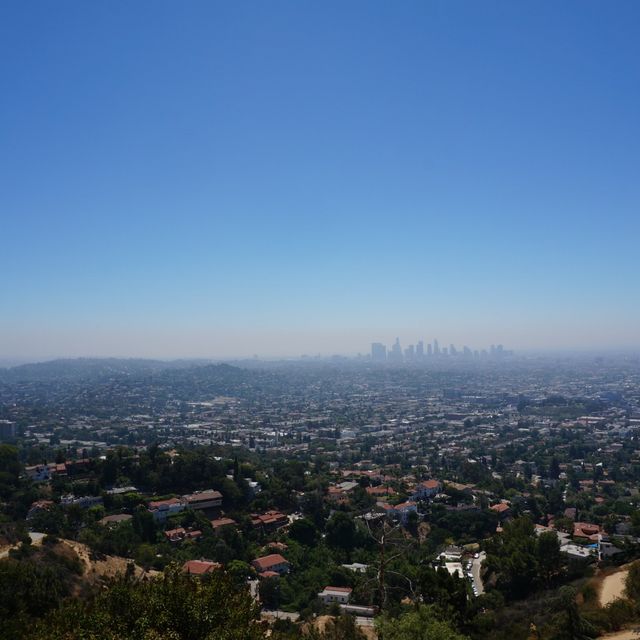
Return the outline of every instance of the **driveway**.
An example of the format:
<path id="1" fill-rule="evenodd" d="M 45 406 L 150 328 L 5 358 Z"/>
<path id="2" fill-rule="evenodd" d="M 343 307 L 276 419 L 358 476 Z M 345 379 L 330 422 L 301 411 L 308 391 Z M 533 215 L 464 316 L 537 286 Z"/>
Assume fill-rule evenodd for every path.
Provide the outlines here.
<path id="1" fill-rule="evenodd" d="M 472 560 L 472 579 L 477 589 L 477 594 L 480 595 L 484 593 L 484 588 L 483 583 L 481 577 L 481 565 L 483 561 L 486 557 L 486 553 L 483 551 L 479 553 L 479 557 Z"/>

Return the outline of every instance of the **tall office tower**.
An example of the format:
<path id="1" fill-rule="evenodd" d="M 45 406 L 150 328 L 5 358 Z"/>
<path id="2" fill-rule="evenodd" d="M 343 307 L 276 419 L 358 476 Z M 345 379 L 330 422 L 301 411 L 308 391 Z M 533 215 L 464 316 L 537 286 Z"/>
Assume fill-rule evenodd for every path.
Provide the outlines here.
<path id="1" fill-rule="evenodd" d="M 496 349 L 495 345 L 492 344 L 490 347 L 490 354 L 492 357 L 495 356 Z"/>
<path id="2" fill-rule="evenodd" d="M 382 362 L 386 361 L 387 357 L 387 353 L 386 346 L 381 343 L 372 343 L 371 348 L 371 360 L 374 362 Z"/>
<path id="3" fill-rule="evenodd" d="M 440 351 L 438 341 L 437 339 L 434 339 L 433 344 L 433 355 L 437 356 L 440 355 Z"/>
<path id="4" fill-rule="evenodd" d="M 388 359 L 395 362 L 403 362 L 403 357 L 402 350 L 399 342 L 399 338 L 397 338 L 391 349 Z"/>
<path id="5" fill-rule="evenodd" d="M 415 349 L 413 343 L 406 348 L 404 352 L 406 362 L 407 361 L 413 361 L 415 357 Z"/>
<path id="6" fill-rule="evenodd" d="M 449 352 L 451 356 L 456 356 L 458 352 L 457 351 L 457 350 L 453 344 L 450 344 L 449 348 Z"/>
<path id="7" fill-rule="evenodd" d="M 471 358 L 473 355 L 471 349 L 467 346 L 465 345 L 463 348 L 463 354 L 465 358 Z"/>
<path id="8" fill-rule="evenodd" d="M 433 349 L 431 343 L 428 343 L 427 346 L 427 357 L 431 357 L 433 354 Z"/>
<path id="9" fill-rule="evenodd" d="M 447 347 L 443 347 L 441 354 L 446 357 L 447 355 L 448 357 L 448 349 Z"/>
<path id="10" fill-rule="evenodd" d="M 422 340 L 418 342 L 416 348 L 416 359 L 421 361 L 424 357 L 424 344 Z"/>

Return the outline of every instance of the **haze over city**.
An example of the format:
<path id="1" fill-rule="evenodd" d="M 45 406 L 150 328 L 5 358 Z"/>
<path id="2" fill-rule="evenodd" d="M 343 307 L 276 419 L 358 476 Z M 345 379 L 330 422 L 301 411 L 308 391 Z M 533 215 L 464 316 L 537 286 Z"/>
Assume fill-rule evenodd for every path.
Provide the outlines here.
<path id="1" fill-rule="evenodd" d="M 640 304 L 637 257 L 640 142 L 640 51 L 637 2 L 446 3 L 404 2 L 400 8 L 383 2 L 242 4 L 146 2 L 125 4 L 73 3 L 63 11 L 55 4 L 5 2 L 0 9 L 1 136 L 0 211 L 2 222 L 0 358 L 41 359 L 65 356 L 230 357 L 368 353 L 372 342 L 439 340 L 480 349 L 500 342 L 515 350 L 637 348 L 640 344 Z"/>

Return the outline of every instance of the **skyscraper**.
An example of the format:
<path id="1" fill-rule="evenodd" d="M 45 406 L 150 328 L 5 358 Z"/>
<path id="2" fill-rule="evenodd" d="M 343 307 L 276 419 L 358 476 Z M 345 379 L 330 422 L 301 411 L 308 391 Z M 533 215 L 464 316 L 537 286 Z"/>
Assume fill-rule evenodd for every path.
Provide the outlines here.
<path id="1" fill-rule="evenodd" d="M 395 362 L 403 362 L 403 357 L 402 350 L 399 342 L 399 338 L 397 338 L 390 351 L 388 360 Z"/>
<path id="2" fill-rule="evenodd" d="M 387 350 L 385 345 L 381 343 L 376 342 L 371 344 L 371 358 L 372 362 L 385 362 L 387 359 Z"/>
<path id="3" fill-rule="evenodd" d="M 433 354 L 436 356 L 440 355 L 440 350 L 439 346 L 438 341 L 437 339 L 434 339 L 433 344 Z"/>
<path id="4" fill-rule="evenodd" d="M 422 340 L 421 340 L 417 342 L 415 353 L 417 361 L 418 360 L 422 360 L 424 357 L 424 344 Z"/>

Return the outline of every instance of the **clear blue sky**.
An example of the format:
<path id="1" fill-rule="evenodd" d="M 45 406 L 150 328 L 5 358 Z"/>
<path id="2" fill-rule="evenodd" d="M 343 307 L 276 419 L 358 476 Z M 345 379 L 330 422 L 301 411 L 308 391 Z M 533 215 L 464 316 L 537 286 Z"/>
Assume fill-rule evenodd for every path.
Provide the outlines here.
<path id="1" fill-rule="evenodd" d="M 203 356 L 367 351 L 370 341 L 430 339 L 482 347 L 497 341 L 516 348 L 640 346 L 640 2 L 492 1 L 174 2 L 4 1 L 0 6 L 0 209 L 2 237 L 0 292 L 0 356 L 108 355 Z"/>

